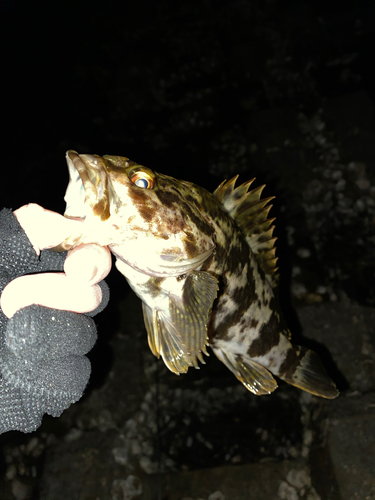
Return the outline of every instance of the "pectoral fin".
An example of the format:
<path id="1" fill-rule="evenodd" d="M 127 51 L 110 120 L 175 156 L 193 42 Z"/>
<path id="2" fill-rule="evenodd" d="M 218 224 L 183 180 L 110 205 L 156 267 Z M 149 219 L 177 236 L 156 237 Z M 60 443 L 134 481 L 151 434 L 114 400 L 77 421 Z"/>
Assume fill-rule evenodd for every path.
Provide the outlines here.
<path id="1" fill-rule="evenodd" d="M 217 294 L 218 282 L 216 278 L 208 273 L 200 271 L 194 271 L 186 277 L 183 289 L 182 297 L 177 297 L 171 294 L 169 300 L 169 311 L 153 310 L 143 303 L 143 311 L 150 349 L 156 357 L 162 356 L 167 367 L 173 372 L 177 374 L 186 372 L 190 366 L 198 367 L 198 360 L 204 364 L 202 352 L 207 355 L 206 346 L 208 344 L 207 327 L 210 317 L 213 303 Z"/>
<path id="2" fill-rule="evenodd" d="M 271 373 L 261 365 L 252 360 L 247 355 L 236 354 L 229 352 L 225 352 L 219 348 L 214 348 L 215 355 L 231 370 L 240 382 L 250 391 L 256 395 L 262 395 L 269 394 L 277 388 L 277 384 Z"/>
<path id="3" fill-rule="evenodd" d="M 216 297 L 218 286 L 218 282 L 216 278 L 208 273 L 200 271 L 193 271 L 186 279 L 184 287 L 182 300 L 177 300 L 173 297 L 170 298 L 170 308 L 171 320 L 180 334 L 190 362 L 195 368 L 199 368 L 197 359 L 202 363 L 204 363 L 202 352 L 207 355 L 206 346 L 208 344 L 207 327 L 210 317 L 213 303 Z"/>
<path id="4" fill-rule="evenodd" d="M 142 300 L 142 306 L 144 319 L 146 330 L 148 334 L 148 341 L 150 349 L 154 355 L 158 358 L 160 357 L 160 342 L 158 322 L 157 311 L 156 309 L 152 309 L 146 304 Z"/>
<path id="5" fill-rule="evenodd" d="M 190 365 L 185 350 L 180 334 L 176 331 L 175 327 L 168 317 L 163 311 L 152 309 L 143 302 L 142 302 L 145 325 L 148 335 L 148 340 L 149 346 L 153 354 L 158 358 L 162 355 L 164 361 L 167 367 L 175 374 L 186 373 Z"/>

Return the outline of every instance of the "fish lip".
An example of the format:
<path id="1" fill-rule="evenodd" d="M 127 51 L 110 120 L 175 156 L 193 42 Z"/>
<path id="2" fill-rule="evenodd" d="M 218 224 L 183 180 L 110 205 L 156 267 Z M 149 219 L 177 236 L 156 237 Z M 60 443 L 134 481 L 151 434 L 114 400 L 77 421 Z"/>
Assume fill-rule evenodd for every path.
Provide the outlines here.
<path id="1" fill-rule="evenodd" d="M 65 217 L 74 218 L 82 218 L 93 215 L 101 220 L 107 220 L 110 216 L 108 188 L 108 181 L 105 160 L 97 155 L 81 155 L 73 150 L 68 150 L 66 154 L 66 158 L 69 174 L 69 182 L 64 199 L 66 203 Z"/>
<path id="2" fill-rule="evenodd" d="M 69 219 L 76 220 L 81 220 L 87 216 L 82 214 L 85 210 L 85 188 L 81 177 L 73 162 L 73 155 L 80 156 L 75 151 L 69 150 L 66 154 L 66 158 L 69 175 L 69 181 L 64 198 L 66 205 L 64 216 Z"/>

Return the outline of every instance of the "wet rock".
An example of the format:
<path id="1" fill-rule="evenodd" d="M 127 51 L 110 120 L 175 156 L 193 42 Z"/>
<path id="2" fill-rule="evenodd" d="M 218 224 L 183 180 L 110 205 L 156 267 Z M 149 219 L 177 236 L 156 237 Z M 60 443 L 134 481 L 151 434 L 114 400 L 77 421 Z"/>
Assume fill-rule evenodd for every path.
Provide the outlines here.
<path id="1" fill-rule="evenodd" d="M 361 415 L 348 416 L 340 418 L 336 418 L 331 421 L 328 440 L 328 445 L 342 500 L 369 500 L 375 498 L 375 406 L 367 409 L 367 412 Z"/>
<path id="2" fill-rule="evenodd" d="M 165 475 L 162 479 L 159 492 L 151 489 L 146 490 L 144 500 L 156 500 L 160 494 L 169 500 L 177 500 L 188 497 L 193 499 L 200 498 L 209 500 L 213 499 L 254 500 L 284 499 L 295 500 L 308 498 L 312 500 L 320 500 L 319 496 L 312 487 L 308 468 L 300 460 L 295 461 L 273 462 L 243 465 L 234 467 L 230 466 L 192 471 L 187 471 Z"/>
<path id="3" fill-rule="evenodd" d="M 303 333 L 308 345 L 310 339 L 313 347 L 325 360 L 325 366 L 332 371 L 333 378 L 337 377 L 336 383 L 342 391 L 365 393 L 375 390 L 375 311 L 371 308 L 361 307 L 345 299 L 340 303 L 315 305 L 298 309 L 298 315 L 303 327 Z M 333 370 L 335 364 L 337 369 Z M 313 345 L 315 340 L 317 344 Z"/>

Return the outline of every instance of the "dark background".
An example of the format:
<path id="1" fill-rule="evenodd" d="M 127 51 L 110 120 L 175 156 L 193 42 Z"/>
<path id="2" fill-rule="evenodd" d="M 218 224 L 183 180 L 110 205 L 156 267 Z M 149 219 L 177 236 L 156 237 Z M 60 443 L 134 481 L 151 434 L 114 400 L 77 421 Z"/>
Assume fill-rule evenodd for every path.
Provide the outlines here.
<path id="1" fill-rule="evenodd" d="M 64 156 L 67 148 L 89 153 L 122 155 L 162 172 L 192 181 L 212 190 L 225 178 L 240 172 L 240 181 L 255 176 L 260 184 L 267 183 L 266 196 L 277 195 L 273 216 L 278 216 L 279 255 L 283 257 L 285 277 L 295 263 L 291 257 L 298 246 L 307 247 L 315 260 L 308 265 L 320 278 L 312 284 L 314 293 L 317 286 L 342 287 L 346 294 L 367 305 L 374 305 L 374 208 L 366 202 L 375 196 L 373 125 L 374 68 L 373 59 L 375 4 L 370 1 L 259 1 L 119 2 L 16 2 L 1 2 L 2 161 L 0 205 L 16 208 L 25 203 L 34 202 L 63 213 L 63 197 L 68 179 Z M 286 227 L 293 228 L 295 249 L 284 248 L 287 237 Z M 358 181 L 367 187 L 359 190 Z"/>

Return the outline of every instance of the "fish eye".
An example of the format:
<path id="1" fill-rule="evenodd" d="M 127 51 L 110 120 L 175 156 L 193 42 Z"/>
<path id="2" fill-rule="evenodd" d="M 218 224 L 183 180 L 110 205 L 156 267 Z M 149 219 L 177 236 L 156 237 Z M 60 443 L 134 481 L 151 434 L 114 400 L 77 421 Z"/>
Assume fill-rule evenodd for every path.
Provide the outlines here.
<path id="1" fill-rule="evenodd" d="M 142 170 L 137 170 L 139 171 L 134 171 L 129 175 L 129 179 L 138 187 L 145 189 L 152 189 L 154 186 L 154 177 L 151 175 L 152 174 Z"/>
<path id="2" fill-rule="evenodd" d="M 137 187 L 147 188 L 149 187 L 149 183 L 148 179 L 143 178 L 139 178 L 135 181 L 135 185 L 139 186 Z"/>

